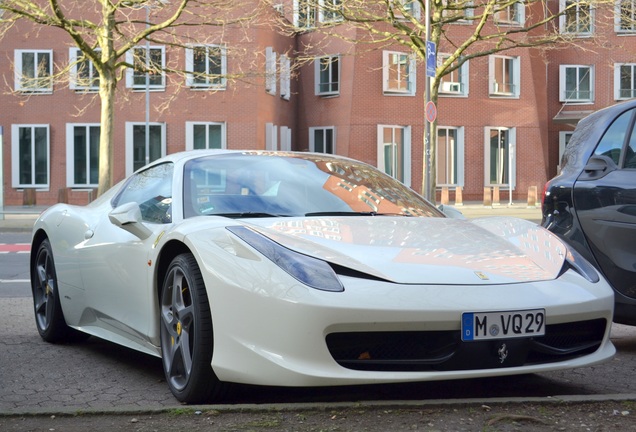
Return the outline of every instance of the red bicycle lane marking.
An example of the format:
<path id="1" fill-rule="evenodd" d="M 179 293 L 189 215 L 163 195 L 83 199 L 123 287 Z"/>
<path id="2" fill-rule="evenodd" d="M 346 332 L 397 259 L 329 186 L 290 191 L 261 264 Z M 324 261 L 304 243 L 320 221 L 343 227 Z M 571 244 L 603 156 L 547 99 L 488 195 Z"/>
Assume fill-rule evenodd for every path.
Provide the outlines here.
<path id="1" fill-rule="evenodd" d="M 30 244 L 0 244 L 0 253 L 12 252 L 16 253 L 21 252 L 29 252 L 30 250 Z"/>

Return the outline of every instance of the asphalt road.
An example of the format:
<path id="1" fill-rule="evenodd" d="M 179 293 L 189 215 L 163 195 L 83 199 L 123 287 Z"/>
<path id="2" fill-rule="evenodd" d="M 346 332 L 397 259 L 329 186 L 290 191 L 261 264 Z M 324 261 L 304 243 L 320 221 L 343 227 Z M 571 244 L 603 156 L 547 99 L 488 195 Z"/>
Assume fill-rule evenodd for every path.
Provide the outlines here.
<path id="1" fill-rule="evenodd" d="M 0 253 L 0 378 L 0 413 L 27 413 L 72 412 L 80 410 L 157 409 L 181 406 L 170 393 L 164 380 L 160 360 L 95 338 L 79 344 L 54 345 L 43 342 L 37 333 L 34 322 L 28 280 L 28 253 L 13 252 Z M 636 400 L 636 383 L 632 378 L 636 369 L 636 327 L 614 325 L 612 339 L 619 352 L 612 361 L 598 366 L 573 370 L 512 377 L 410 384 L 356 387 L 284 389 L 240 386 L 223 402 L 227 405 L 244 404 L 294 403 L 412 400 L 491 400 L 504 398 L 613 397 Z M 28 233 L 0 233 L 0 244 L 28 243 Z"/>

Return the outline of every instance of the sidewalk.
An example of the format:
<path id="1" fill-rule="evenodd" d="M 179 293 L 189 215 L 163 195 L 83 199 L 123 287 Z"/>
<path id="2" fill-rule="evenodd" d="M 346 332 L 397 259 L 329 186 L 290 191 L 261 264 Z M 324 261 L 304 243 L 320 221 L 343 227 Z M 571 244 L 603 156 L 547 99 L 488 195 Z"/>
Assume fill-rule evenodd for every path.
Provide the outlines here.
<path id="1" fill-rule="evenodd" d="M 462 213 L 465 217 L 470 219 L 480 217 L 503 216 L 520 218 L 530 220 L 537 223 L 541 222 L 541 210 L 540 206 L 533 207 L 529 206 L 524 202 L 515 202 L 511 205 L 508 203 L 490 206 L 486 206 L 477 202 L 468 202 L 461 206 L 453 207 Z M 8 206 L 0 210 L 0 230 L 9 231 L 30 231 L 39 214 L 47 208 L 46 206 Z"/>

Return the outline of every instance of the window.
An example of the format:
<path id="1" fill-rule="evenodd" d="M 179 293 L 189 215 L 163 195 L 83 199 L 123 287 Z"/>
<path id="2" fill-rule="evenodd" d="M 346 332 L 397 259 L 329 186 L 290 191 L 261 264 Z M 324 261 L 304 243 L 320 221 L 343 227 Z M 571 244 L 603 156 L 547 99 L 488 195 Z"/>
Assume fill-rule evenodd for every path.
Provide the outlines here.
<path id="1" fill-rule="evenodd" d="M 302 29 L 310 29 L 315 27 L 317 15 L 316 10 L 316 4 L 317 4 L 315 0 L 294 0 L 294 23 L 295 27 Z"/>
<path id="2" fill-rule="evenodd" d="M 557 171 L 560 171 L 562 158 L 566 148 L 574 132 L 570 131 L 560 131 L 559 134 L 559 151 Z"/>
<path id="3" fill-rule="evenodd" d="M 186 48 L 186 70 L 188 73 L 186 79 L 186 83 L 189 87 L 196 88 L 222 90 L 226 88 L 227 62 L 226 51 L 225 47 L 214 45 L 197 45 Z"/>
<path id="4" fill-rule="evenodd" d="M 280 80 L 281 98 L 289 101 L 291 94 L 290 88 L 291 80 L 291 68 L 290 59 L 285 55 L 281 55 L 279 60 L 280 76 Z"/>
<path id="5" fill-rule="evenodd" d="M 411 55 L 399 52 L 383 51 L 383 90 L 385 95 L 400 95 L 415 96 L 415 86 L 416 80 L 415 59 Z"/>
<path id="6" fill-rule="evenodd" d="M 620 167 L 621 159 L 621 152 L 625 143 L 626 135 L 631 132 L 630 128 L 632 124 L 632 117 L 635 111 L 632 109 L 620 115 L 611 125 L 604 134 L 597 147 L 594 152 L 595 155 L 599 155 L 606 156 L 613 160 L 616 165 Z M 631 138 L 629 143 L 633 146 L 634 138 Z"/>
<path id="7" fill-rule="evenodd" d="M 172 222 L 172 188 L 173 172 L 174 168 L 172 163 L 164 163 L 149 168 L 133 175 L 128 181 L 114 201 L 117 207 L 130 202 L 135 202 L 140 204 L 141 215 L 143 220 L 147 222 L 164 224 Z"/>
<path id="8" fill-rule="evenodd" d="M 186 122 L 186 150 L 209 149 L 226 149 L 226 125 L 222 122 Z"/>
<path id="9" fill-rule="evenodd" d="M 270 94 L 275 95 L 277 91 L 276 86 L 276 64 L 277 66 L 276 58 L 276 54 L 271 47 L 266 47 L 266 62 L 265 66 L 266 70 L 265 83 L 265 88 L 266 92 Z"/>
<path id="10" fill-rule="evenodd" d="M 614 71 L 614 91 L 616 100 L 636 98 L 636 64 L 616 64 Z"/>
<path id="11" fill-rule="evenodd" d="M 516 137 L 516 132 L 515 128 L 494 127 L 487 127 L 485 130 L 485 185 L 488 186 L 515 186 L 515 164 L 514 153 Z"/>
<path id="12" fill-rule="evenodd" d="M 152 162 L 164 156 L 166 152 L 165 131 L 165 124 L 161 123 L 150 123 L 148 129 L 149 129 L 148 140 L 146 140 L 146 123 L 138 123 L 126 122 L 126 175 L 130 175 L 135 171 Z"/>
<path id="13" fill-rule="evenodd" d="M 515 57 L 497 56 L 493 55 L 489 57 L 489 76 L 490 88 L 489 93 L 491 96 L 510 97 L 519 97 L 520 83 L 520 62 L 519 57 Z"/>
<path id="14" fill-rule="evenodd" d="M 53 54 L 52 50 L 15 50 L 14 58 L 15 68 L 15 90 L 30 93 L 51 93 L 53 90 L 52 69 L 53 65 Z"/>
<path id="15" fill-rule="evenodd" d="M 328 23 L 339 22 L 343 20 L 342 13 L 341 15 L 342 7 L 342 0 L 319 0 L 319 4 L 320 8 L 319 13 L 319 21 L 324 23 Z"/>
<path id="16" fill-rule="evenodd" d="M 390 3 L 394 15 L 398 18 L 402 18 L 406 20 L 413 18 L 419 21 L 421 14 L 420 3 L 416 0 L 391 0 Z"/>
<path id="17" fill-rule="evenodd" d="M 560 102 L 591 103 L 594 99 L 594 71 L 592 66 L 578 65 L 560 65 Z"/>
<path id="18" fill-rule="evenodd" d="M 317 58 L 314 60 L 315 68 L 316 95 L 327 96 L 339 95 L 340 68 L 339 64 L 340 56 L 326 56 Z"/>
<path id="19" fill-rule="evenodd" d="M 95 91 L 99 90 L 99 75 L 92 61 L 88 59 L 82 51 L 78 48 L 73 47 L 69 49 L 69 56 L 71 68 L 70 75 L 70 88 L 75 90 L 86 91 Z"/>
<path id="20" fill-rule="evenodd" d="M 312 152 L 335 154 L 335 127 L 311 127 L 309 130 L 309 150 Z"/>
<path id="21" fill-rule="evenodd" d="M 518 2 L 511 4 L 507 3 L 504 7 L 500 9 L 496 9 L 494 13 L 494 19 L 497 24 L 502 25 L 513 25 L 520 26 L 525 24 L 525 4 L 522 2 Z"/>
<path id="22" fill-rule="evenodd" d="M 50 175 L 50 136 L 49 125 L 41 124 L 37 125 L 12 125 L 12 186 L 15 188 L 48 188 Z"/>
<path id="23" fill-rule="evenodd" d="M 467 96 L 469 92 L 469 79 L 468 81 L 469 73 L 469 68 L 468 61 L 463 62 L 460 66 L 457 66 L 458 62 L 457 60 L 450 66 L 456 68 L 442 77 L 439 89 L 440 95 L 448 96 L 452 95 L 457 96 Z M 439 54 L 439 58 L 442 63 L 449 58 L 449 54 Z"/>
<path id="24" fill-rule="evenodd" d="M 617 0 L 615 4 L 615 31 L 619 33 L 632 33 L 636 32 L 636 0 Z"/>
<path id="25" fill-rule="evenodd" d="M 443 0 L 444 8 L 442 12 L 444 18 L 450 23 L 469 24 L 472 22 L 469 18 L 474 17 L 474 2 L 471 0 Z"/>
<path id="26" fill-rule="evenodd" d="M 410 187 L 411 179 L 411 130 L 410 126 L 400 126 L 378 125 L 377 167 L 382 171 L 395 178 Z"/>
<path id="27" fill-rule="evenodd" d="M 100 124 L 69 124 L 66 125 L 66 144 L 67 166 L 67 185 L 70 187 L 97 187 L 99 182 L 99 156 Z"/>
<path id="28" fill-rule="evenodd" d="M 564 13 L 560 17 L 560 29 L 561 33 L 565 33 L 586 36 L 592 34 L 593 30 L 592 24 L 593 22 L 593 10 L 589 2 L 577 0 L 560 0 L 560 11 Z"/>
<path id="29" fill-rule="evenodd" d="M 126 86 L 137 90 L 145 90 L 147 86 L 150 90 L 163 90 L 165 87 L 165 76 L 164 72 L 165 66 L 165 47 L 151 47 L 149 49 L 149 56 L 146 55 L 146 47 L 136 47 L 129 51 L 126 56 L 127 62 L 134 65 L 134 69 L 127 69 Z M 148 64 L 148 74 L 146 75 L 146 64 Z M 146 76 L 148 77 L 148 83 L 146 83 Z"/>
<path id="30" fill-rule="evenodd" d="M 436 159 L 436 184 L 439 186 L 464 186 L 464 129 L 461 127 L 448 127 L 438 126 L 437 130 Z"/>

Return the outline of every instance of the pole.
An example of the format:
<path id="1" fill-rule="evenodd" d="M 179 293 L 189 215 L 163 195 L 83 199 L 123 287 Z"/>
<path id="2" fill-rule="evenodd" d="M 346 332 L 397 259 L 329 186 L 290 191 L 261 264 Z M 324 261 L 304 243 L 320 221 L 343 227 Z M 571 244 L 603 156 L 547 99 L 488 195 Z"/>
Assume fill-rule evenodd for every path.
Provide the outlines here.
<path id="1" fill-rule="evenodd" d="M 149 77 L 150 55 L 150 48 L 149 41 L 146 37 L 145 46 L 145 64 L 146 68 L 145 79 L 145 164 L 148 164 L 150 161 L 150 140 L 149 129 L 150 107 Z M 149 5 L 145 5 L 146 17 L 146 28 L 150 27 L 149 26 Z"/>
<path id="2" fill-rule="evenodd" d="M 424 163 L 424 195 L 427 200 L 431 201 L 431 195 L 430 191 L 431 187 L 431 174 L 430 147 L 431 144 L 430 137 L 431 128 L 430 123 L 425 117 L 424 121 L 425 127 L 425 135 L 424 142 L 425 140 Z M 430 37 L 430 0 L 426 0 L 425 5 L 425 22 L 426 42 L 427 48 Z M 430 99 L 430 78 L 427 73 L 425 76 L 425 101 L 424 106 L 426 107 Z"/>
<path id="3" fill-rule="evenodd" d="M 0 220 L 4 220 L 4 184 L 3 163 L 3 128 L 4 127 L 0 126 Z"/>

